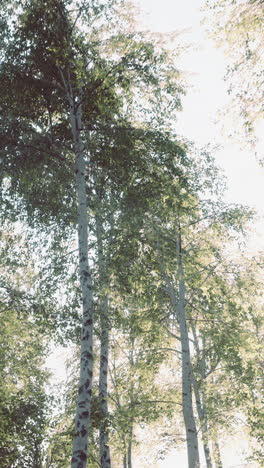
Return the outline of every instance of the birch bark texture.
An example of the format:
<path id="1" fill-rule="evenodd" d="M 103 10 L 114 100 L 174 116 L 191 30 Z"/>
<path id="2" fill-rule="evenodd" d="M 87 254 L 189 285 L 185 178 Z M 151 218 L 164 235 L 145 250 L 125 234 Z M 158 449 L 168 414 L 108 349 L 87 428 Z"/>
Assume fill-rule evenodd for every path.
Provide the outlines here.
<path id="1" fill-rule="evenodd" d="M 105 291 L 106 283 L 106 264 L 103 246 L 102 231 L 102 219 L 100 214 L 96 214 L 96 233 L 97 239 L 98 259 L 99 283 L 100 291 L 102 291 L 102 295 L 99 302 L 100 312 L 100 324 L 101 328 L 100 335 L 100 360 L 99 383 L 99 405 L 100 417 L 99 440 L 100 458 L 101 468 L 111 468 L 111 460 L 109 443 L 108 416 L 108 369 L 109 347 L 109 329 L 110 325 L 109 308 L 109 303 L 107 295 Z M 98 199 L 96 203 L 101 203 Z"/>
<path id="2" fill-rule="evenodd" d="M 206 463 L 206 468 L 213 468 L 212 453 L 211 454 L 210 443 L 208 418 L 207 414 L 205 393 L 195 374 L 192 368 L 192 381 L 196 404 L 197 412 L 199 420 L 201 430 L 203 447 Z M 204 383 L 206 378 L 205 353 L 205 342 L 202 338 L 202 349 L 200 349 L 199 339 L 193 322 L 191 322 L 191 331 L 192 329 L 194 347 L 198 358 L 199 358 L 199 375 Z"/>
<path id="3" fill-rule="evenodd" d="M 193 374 L 193 387 L 195 396 L 197 412 L 198 414 L 201 430 L 202 436 L 202 440 L 204 452 L 206 463 L 206 467 L 209 468 L 213 468 L 212 458 L 210 449 L 209 440 L 208 427 L 208 423 L 205 405 L 204 400 L 202 404 L 201 394 L 197 380 Z"/>
<path id="4" fill-rule="evenodd" d="M 86 468 L 87 464 L 88 444 L 89 432 L 91 420 L 91 410 L 93 363 L 93 303 L 92 280 L 89 264 L 88 247 L 88 219 L 87 204 L 86 181 L 86 148 L 81 138 L 82 118 L 82 90 L 80 87 L 77 99 L 75 99 L 69 85 L 67 90 L 70 107 L 70 121 L 74 144 L 75 160 L 76 187 L 78 216 L 78 233 L 79 267 L 80 282 L 82 293 L 82 322 L 80 360 L 80 372 L 76 413 L 75 420 L 75 432 L 73 438 L 71 468 Z"/>
<path id="5" fill-rule="evenodd" d="M 181 230 L 179 226 L 177 236 L 177 253 L 178 275 L 178 292 L 177 315 L 179 323 L 181 343 L 182 361 L 182 393 L 183 413 L 187 442 L 188 464 L 188 468 L 200 468 L 198 441 L 197 432 L 193 409 L 192 392 L 192 370 L 191 357 L 187 324 L 186 318 L 185 303 L 186 289 L 185 285 L 184 270 L 182 258 L 182 251 Z"/>

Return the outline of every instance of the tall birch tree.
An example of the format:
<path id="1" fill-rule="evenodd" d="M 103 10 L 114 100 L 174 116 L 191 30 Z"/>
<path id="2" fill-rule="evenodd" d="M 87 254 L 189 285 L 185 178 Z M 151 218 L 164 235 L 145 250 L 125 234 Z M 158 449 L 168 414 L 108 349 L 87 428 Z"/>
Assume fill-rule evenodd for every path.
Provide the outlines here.
<path id="1" fill-rule="evenodd" d="M 90 4 L 73 5 L 59 0 L 48 0 L 43 4 L 26 1 L 23 12 L 17 18 L 18 29 L 10 39 L 1 67 L 1 76 L 3 103 L 3 167 L 10 182 L 11 191 L 19 193 L 27 209 L 32 215 L 37 213 L 43 221 L 50 219 L 51 209 L 55 220 L 68 210 L 60 210 L 60 202 L 65 208 L 69 200 L 72 209 L 63 219 L 77 222 L 78 228 L 79 270 L 83 309 L 81 348 L 80 378 L 73 444 L 72 467 L 86 466 L 91 409 L 93 362 L 93 288 L 89 263 L 88 241 L 87 178 L 89 183 L 92 170 L 90 144 L 91 136 L 102 124 L 107 127 L 114 124 L 119 117 L 124 99 L 119 97 L 115 91 L 121 91 L 128 101 L 130 88 L 143 90 L 142 83 L 147 84 L 157 102 L 170 99 L 172 109 L 179 106 L 178 96 L 181 88 L 177 85 L 159 88 L 159 81 L 164 85 L 178 76 L 178 71 L 166 62 L 168 55 L 162 51 L 157 53 L 153 44 L 142 37 L 130 35 L 128 41 L 118 35 L 110 41 L 107 32 L 100 40 L 96 27 L 102 25 L 102 19 L 107 18 L 108 22 L 115 23 L 111 10 L 113 3 L 94 2 Z M 41 167 L 45 176 L 41 179 L 40 186 L 49 197 L 54 196 L 51 204 L 36 196 L 36 185 Z M 67 189 L 77 197 L 77 217 L 71 195 L 67 193 Z M 109 50 L 113 57 L 107 62 L 105 55 Z M 11 177 L 11 167 L 16 168 L 15 177 Z M 115 46 L 115 51 L 107 46 L 112 42 Z M 10 110 L 10 92 L 14 105 Z M 98 29 L 105 33 L 104 28 Z"/>

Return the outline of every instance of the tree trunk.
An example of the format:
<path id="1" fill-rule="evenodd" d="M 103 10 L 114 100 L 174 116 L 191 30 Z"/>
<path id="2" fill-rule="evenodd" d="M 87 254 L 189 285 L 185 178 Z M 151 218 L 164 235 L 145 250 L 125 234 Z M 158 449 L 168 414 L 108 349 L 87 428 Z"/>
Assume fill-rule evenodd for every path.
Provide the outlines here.
<path id="1" fill-rule="evenodd" d="M 127 464 L 126 459 L 127 459 L 126 454 L 125 454 L 123 458 L 123 468 L 127 468 Z"/>
<path id="2" fill-rule="evenodd" d="M 208 430 L 208 426 L 204 401 L 202 405 L 199 387 L 198 383 L 194 375 L 193 376 L 193 385 L 196 402 L 197 411 L 201 427 L 202 439 L 206 463 L 207 468 L 212 468 L 213 466 L 210 448 L 209 441 Z"/>
<path id="3" fill-rule="evenodd" d="M 193 409 L 192 392 L 192 377 L 191 356 L 189 344 L 189 339 L 186 319 L 185 306 L 185 287 L 184 272 L 182 260 L 182 253 L 180 227 L 179 229 L 177 239 L 177 258 L 179 283 L 178 290 L 178 298 L 176 295 L 174 287 L 169 278 L 164 265 L 159 240 L 157 243 L 157 247 L 160 257 L 160 263 L 162 274 L 166 283 L 166 287 L 168 292 L 173 310 L 177 318 L 180 328 L 181 355 L 182 357 L 182 401 L 184 422 L 187 444 L 188 468 L 200 468 L 198 440 L 197 432 Z"/>
<path id="4" fill-rule="evenodd" d="M 127 461 L 127 468 L 132 468 L 132 450 L 133 432 L 133 424 L 131 424 L 129 432 L 128 440 L 128 444 Z"/>
<path id="5" fill-rule="evenodd" d="M 214 458 L 215 468 L 223 468 L 223 464 L 222 464 L 220 448 L 217 440 L 216 439 L 213 443 L 213 450 Z"/>
<path id="6" fill-rule="evenodd" d="M 126 440 L 124 436 L 122 436 L 123 448 L 123 454 L 124 452 L 123 459 L 123 468 L 128 468 L 127 465 L 127 455 Z"/>
<path id="7" fill-rule="evenodd" d="M 75 421 L 75 431 L 73 439 L 71 468 L 83 468 L 87 467 L 88 440 L 91 418 L 91 404 L 92 388 L 93 366 L 93 306 L 92 283 L 88 257 L 88 222 L 87 205 L 86 184 L 85 175 L 86 177 L 85 148 L 81 138 L 80 131 L 82 127 L 82 110 L 81 106 L 82 94 L 80 90 L 77 103 L 74 102 L 73 95 L 68 92 L 68 96 L 70 105 L 70 120 L 73 137 L 75 154 L 75 162 L 76 184 L 78 215 L 78 238 L 80 283 L 82 292 L 82 310 L 83 314 L 82 321 L 81 342 L 80 373 L 76 414 Z"/>
<path id="8" fill-rule="evenodd" d="M 206 463 L 207 468 L 213 468 L 212 458 L 209 441 L 208 426 L 208 420 L 207 416 L 205 394 L 201 390 L 199 386 L 198 382 L 192 369 L 192 381 L 196 404 L 197 411 L 201 429 L 203 447 Z M 199 373 L 203 382 L 204 382 L 206 377 L 205 366 L 205 344 L 203 339 L 202 353 L 200 349 L 199 342 L 195 328 L 194 324 L 191 323 L 192 332 L 193 336 L 195 351 L 199 360 Z"/>
<path id="9" fill-rule="evenodd" d="M 182 357 L 182 393 L 183 413 L 186 435 L 187 440 L 188 462 L 188 468 L 199 468 L 200 464 L 199 459 L 199 453 L 197 431 L 193 410 L 192 393 L 192 377 L 191 356 L 190 352 L 188 331 L 186 319 L 185 306 L 185 287 L 184 272 L 182 260 L 181 233 L 179 229 L 177 244 L 177 257 L 179 281 L 177 312 L 180 328 L 181 347 Z"/>
<path id="10" fill-rule="evenodd" d="M 109 425 L 108 416 L 107 386 L 108 366 L 109 342 L 109 333 L 106 325 L 102 325 L 105 320 L 105 316 L 100 319 L 102 324 L 101 337 L 100 362 L 99 389 L 99 399 L 100 421 L 100 454 L 101 468 L 111 468 L 111 463 L 109 442 L 109 438 L 108 423 Z M 105 297 L 103 307 L 106 312 L 108 309 L 108 302 Z"/>
<path id="11" fill-rule="evenodd" d="M 98 253 L 99 279 L 99 284 L 102 295 L 100 298 L 100 317 L 101 333 L 100 338 L 101 342 L 100 353 L 99 393 L 99 400 L 100 422 L 99 434 L 100 456 L 101 468 L 111 468 L 111 463 L 109 442 L 108 421 L 108 396 L 107 392 L 108 380 L 108 366 L 109 344 L 109 316 L 108 299 L 104 291 L 106 284 L 105 277 L 106 271 L 105 273 L 106 266 L 104 257 L 102 235 L 102 224 L 100 215 L 96 215 L 96 229 Z"/>

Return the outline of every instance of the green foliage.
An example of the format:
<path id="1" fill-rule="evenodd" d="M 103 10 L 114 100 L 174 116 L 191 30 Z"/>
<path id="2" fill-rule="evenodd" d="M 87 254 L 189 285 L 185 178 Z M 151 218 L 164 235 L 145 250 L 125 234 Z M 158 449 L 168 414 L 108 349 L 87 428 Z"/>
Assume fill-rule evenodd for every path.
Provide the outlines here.
<path id="1" fill-rule="evenodd" d="M 0 446 L 0 466 L 4 468 L 9 467 L 42 467 L 43 448 L 49 416 L 50 398 L 44 391 L 49 377 L 43 366 L 46 353 L 45 337 L 40 330 L 37 317 L 32 314 L 35 306 L 39 313 L 42 305 L 33 294 L 35 277 L 35 273 L 29 249 L 23 234 L 13 234 L 13 226 L 6 223 L 3 227 L 0 240 L 0 262 L 1 266 L 0 285 L 0 307 L 1 321 L 0 334 L 1 338 L 0 355 L 0 375 L 1 379 L 0 400 L 1 425 Z"/>
<path id="2" fill-rule="evenodd" d="M 262 37 L 262 30 L 264 11 L 263 2 L 258 0 L 251 1 L 229 0 L 215 0 L 206 3 L 208 10 L 212 9 L 211 19 L 209 22 L 209 28 L 213 37 L 218 45 L 224 48 L 230 59 L 230 64 L 227 73 L 227 78 L 230 84 L 230 93 L 237 112 L 240 116 L 244 129 L 249 141 L 254 141 L 256 125 L 263 117 L 262 97 L 263 91 L 263 82 L 262 78 L 263 70 Z"/>
<path id="3" fill-rule="evenodd" d="M 105 36 L 102 18 L 110 13 L 111 7 L 81 4 L 79 11 L 76 4 L 72 10 L 68 2 L 50 0 L 44 3 L 26 2 L 22 14 L 18 17 L 16 33 L 10 37 L 0 71 L 1 93 L 1 174 L 6 179 L 3 201 L 10 206 L 10 197 L 18 200 L 16 215 L 26 210 L 32 222 L 35 218 L 42 223 L 57 220 L 65 225 L 76 221 L 74 185 L 72 136 L 68 116 L 68 99 L 65 79 L 70 85 L 73 93 L 77 95 L 80 85 L 83 90 L 83 136 L 91 147 L 94 165 L 106 164 L 101 159 L 101 155 L 112 161 L 111 155 L 105 151 L 105 144 L 110 145 L 112 156 L 120 155 L 118 166 L 112 167 L 120 180 L 130 167 L 132 155 L 132 138 L 147 138 L 143 130 L 131 128 L 131 124 L 124 121 L 125 113 L 129 119 L 132 112 L 127 113 L 126 108 L 135 109 L 133 94 L 138 101 L 146 102 L 144 93 L 148 93 L 148 102 L 154 99 L 151 113 L 154 117 L 159 101 L 170 98 L 175 109 L 179 109 L 179 96 L 182 91 L 175 65 L 165 50 L 159 51 L 150 38 L 134 33 Z M 78 21 L 84 26 L 86 20 L 91 29 L 84 33 Z M 93 17 L 100 25 L 92 26 Z M 163 84 L 166 80 L 170 82 L 170 89 Z M 138 150 L 136 163 L 140 165 Z M 120 23 L 125 24 L 121 14 Z M 128 136 L 131 143 L 125 144 Z M 164 103 L 168 112 L 168 101 Z"/>
<path id="4" fill-rule="evenodd" d="M 43 388 L 47 378 L 41 368 L 40 355 L 45 353 L 40 331 L 51 334 L 59 341 L 77 341 L 80 333 L 79 317 L 80 299 L 74 236 L 77 218 L 75 197 L 74 148 L 69 117 L 71 93 L 73 107 L 81 104 L 77 100 L 82 95 L 83 128 L 79 129 L 86 153 L 89 224 L 89 244 L 94 282 L 96 346 L 100 331 L 100 300 L 106 296 L 110 302 L 106 326 L 111 330 L 110 373 L 111 377 L 109 426 L 111 442 L 118 456 L 127 454 L 130 445 L 137 442 L 136 431 L 140 426 L 158 424 L 161 415 L 169 421 L 180 406 L 178 384 L 179 367 L 175 362 L 174 381 L 164 387 L 157 377 L 171 352 L 179 356 L 180 352 L 177 345 L 178 321 L 168 293 L 170 284 L 178 301 L 177 245 L 180 232 L 186 287 L 186 313 L 193 350 L 193 369 L 203 396 L 212 438 L 222 427 L 230 429 L 235 411 L 245 405 L 252 434 L 258 440 L 261 436 L 261 410 L 258 400 L 260 367 L 253 362 L 259 348 L 252 329 L 258 321 L 255 302 L 250 299 L 254 294 L 254 273 L 249 281 L 243 269 L 229 260 L 227 242 L 240 241 L 252 214 L 249 210 L 238 206 L 226 207 L 220 199 L 224 184 L 211 156 L 205 152 L 198 154 L 190 143 L 181 139 L 170 130 L 175 111 L 180 110 L 180 99 L 183 89 L 174 54 L 164 49 L 153 36 L 131 31 L 131 23 L 119 2 L 77 2 L 57 0 L 33 1 L 22 2 L 20 11 L 15 12 L 16 31 L 9 25 L 6 8 L 2 17 L 4 32 L 1 38 L 0 94 L 1 102 L 0 158 L 3 216 L 27 220 L 31 228 L 28 246 L 36 254 L 38 275 L 32 265 L 31 279 L 21 287 L 21 280 L 30 257 L 8 234 L 1 256 L 6 272 L 1 279 L 1 311 L 3 315 L 1 379 L 5 382 L 0 394 L 1 410 L 3 417 L 1 454 L 4 466 L 40 467 L 47 420 L 47 403 Z M 45 463 L 55 468 L 67 466 L 70 452 L 77 377 L 74 371 L 65 396 L 65 408 L 54 418 L 46 446 Z M 97 466 L 98 429 L 101 423 L 96 384 L 92 400 L 92 427 L 90 465 Z M 102 242 L 104 254 L 103 281 L 99 270 L 98 253 L 95 248 L 96 218 L 102 222 Z M 249 19 L 246 15 L 247 2 L 237 9 L 237 2 L 232 2 L 243 28 Z M 253 1 L 250 23 L 254 32 L 259 25 L 252 16 L 260 4 Z M 230 43 L 235 40 L 235 31 L 228 26 L 225 32 Z M 259 52 L 256 47 L 246 60 L 252 64 Z M 7 285 L 15 271 L 17 285 Z M 247 39 L 243 33 L 241 53 Z"/>
<path id="5" fill-rule="evenodd" d="M 23 319 L 15 312 L 9 309 L 2 312 L 1 325 L 1 367 L 0 371 L 2 383 L 0 397 L 1 425 L 1 443 L 0 450 L 1 456 L 0 466 L 21 467 L 41 467 L 42 453 L 42 445 L 45 438 L 46 427 L 48 419 L 48 398 L 45 394 L 44 386 L 47 380 L 47 374 L 42 370 L 44 346 L 36 328 L 30 320 Z"/>

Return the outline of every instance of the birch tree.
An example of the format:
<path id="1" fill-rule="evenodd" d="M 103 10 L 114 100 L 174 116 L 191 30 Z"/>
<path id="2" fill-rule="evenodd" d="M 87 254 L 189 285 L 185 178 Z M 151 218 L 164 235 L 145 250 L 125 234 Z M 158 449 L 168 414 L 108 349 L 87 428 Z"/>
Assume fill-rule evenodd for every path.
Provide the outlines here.
<path id="1" fill-rule="evenodd" d="M 50 218 L 52 205 L 34 196 L 37 177 L 41 166 L 45 175 L 39 184 L 49 196 L 54 192 L 53 219 L 57 219 L 63 211 L 55 209 L 63 202 L 64 207 L 70 201 L 73 217 L 67 213 L 64 219 L 77 221 L 78 228 L 79 260 L 80 283 L 82 292 L 83 311 L 81 345 L 81 357 L 79 391 L 75 422 L 76 426 L 73 444 L 72 466 L 86 466 L 91 407 L 93 360 L 93 299 L 88 247 L 87 182 L 92 168 L 90 145 L 91 133 L 96 131 L 99 123 L 113 124 L 121 109 L 122 99 L 117 97 L 116 88 L 128 97 L 130 84 L 143 90 L 142 83 L 149 83 L 157 102 L 168 97 L 174 107 L 179 107 L 179 101 L 175 100 L 181 90 L 178 86 L 167 88 L 161 93 L 157 85 L 157 71 L 161 72 L 159 79 L 165 83 L 178 75 L 169 64 L 166 70 L 164 51 L 158 54 L 150 41 L 131 36 L 128 41 L 118 38 L 114 41 L 119 54 L 107 62 L 104 54 L 111 49 L 104 47 L 110 43 L 106 34 L 101 42 L 95 28 L 107 14 L 108 21 L 112 19 L 110 6 L 102 3 L 82 4 L 72 8 L 64 2 L 52 0 L 42 5 L 32 2 L 25 3 L 24 11 L 18 17 L 18 30 L 12 37 L 4 55 L 1 71 L 4 122 L 3 136 L 4 169 L 9 178 L 11 166 L 16 167 L 15 178 L 11 179 L 11 191 L 16 190 L 26 202 L 27 210 L 41 215 L 42 221 Z M 11 93 L 11 98 L 16 105 L 10 109 L 7 88 Z M 77 199 L 77 217 L 72 200 L 75 191 Z M 6 154 L 11 148 L 17 152 L 18 158 Z M 27 172 L 21 163 L 21 157 L 27 161 Z M 73 182 L 73 171 L 75 175 L 75 188 Z M 59 197 L 55 194 L 59 188 Z M 64 184 L 67 179 L 68 187 Z"/>
<path id="2" fill-rule="evenodd" d="M 192 306 L 200 296 L 204 282 L 210 283 L 210 278 L 215 276 L 215 270 L 221 263 L 218 251 L 218 242 L 223 243 L 223 236 L 232 238 L 232 230 L 240 229 L 250 218 L 251 213 L 238 207 L 224 207 L 222 203 L 199 199 L 198 193 L 211 187 L 215 190 L 214 186 L 215 176 L 213 167 L 209 168 L 208 159 L 205 179 L 196 180 L 195 173 L 202 171 L 195 167 L 195 160 L 192 167 L 185 167 L 189 177 L 181 178 L 178 183 L 166 183 L 169 178 L 169 170 L 161 174 L 162 182 L 158 187 L 162 187 L 161 192 L 156 186 L 157 178 L 152 188 L 156 187 L 156 199 L 148 199 L 147 208 L 140 226 L 140 240 L 132 250 L 131 259 L 131 264 L 134 264 L 139 244 L 144 254 L 140 264 L 144 266 L 144 275 L 148 283 L 148 293 L 143 289 L 150 302 L 153 295 L 160 304 L 161 310 L 167 310 L 163 317 L 161 313 L 154 317 L 165 325 L 171 323 L 176 330 L 171 332 L 173 337 L 181 343 L 181 349 L 176 348 L 181 356 L 182 364 L 183 410 L 187 439 L 189 466 L 199 463 L 197 432 L 194 411 L 193 389 L 194 385 L 192 368 L 195 348 L 195 340 L 192 336 L 192 329 L 191 324 L 196 321 L 197 311 Z M 209 435 L 206 431 L 206 406 L 199 405 L 199 414 L 202 419 L 205 450 L 209 467 L 213 460 L 208 448 L 209 440 Z M 209 373 L 214 371 L 218 363 L 219 356 L 211 349 Z M 215 318 L 207 317 L 202 317 L 201 321 L 207 322 L 208 329 L 212 328 Z M 227 345 L 226 349 L 230 360 L 232 347 Z M 227 310 L 232 315 L 233 306 L 229 302 Z M 197 403 L 202 401 L 195 388 Z M 149 285 L 156 284 L 157 290 Z M 213 178 L 209 180 L 211 169 Z M 234 352 L 234 360 L 239 359 Z M 167 326 L 170 334 L 171 325 Z"/>
<path id="3" fill-rule="evenodd" d="M 154 268 L 159 271 L 165 283 L 171 302 L 175 319 L 179 320 L 182 346 L 181 352 L 184 356 L 182 364 L 182 381 L 183 411 L 186 429 L 188 453 L 189 459 L 189 466 L 199 466 L 199 459 L 197 433 L 194 416 L 192 398 L 191 361 L 185 311 L 185 286 L 183 278 L 183 267 L 181 257 L 181 249 L 180 232 L 177 238 L 176 258 L 175 263 L 180 279 L 176 293 L 173 286 L 168 283 L 168 278 L 165 267 L 162 265 L 165 257 L 161 254 L 160 239 L 154 249 L 160 251 L 160 260 L 154 260 L 159 264 Z M 159 218 L 166 219 L 165 225 L 171 224 L 175 227 L 170 217 L 172 214 L 172 208 L 179 203 L 180 191 L 184 184 L 189 185 L 185 178 L 170 183 L 171 179 L 173 180 L 173 169 L 178 173 L 181 171 L 181 166 L 178 167 L 172 163 L 168 168 L 166 172 L 159 173 L 154 170 L 153 172 L 156 178 L 150 190 L 156 190 L 154 200 L 149 198 L 149 192 L 146 202 L 146 208 L 145 218 L 141 225 L 140 231 L 141 233 L 140 243 L 142 243 L 142 249 L 146 244 L 146 251 L 153 249 L 153 238 L 148 238 L 148 229 L 153 229 L 153 234 L 155 239 L 155 233 L 159 228 L 162 223 Z M 162 182 L 158 184 L 159 176 Z M 155 210 L 151 210 L 155 204 Z M 150 264 L 148 268 L 151 272 L 151 268 Z M 151 176 L 151 183 L 153 181 Z"/>

